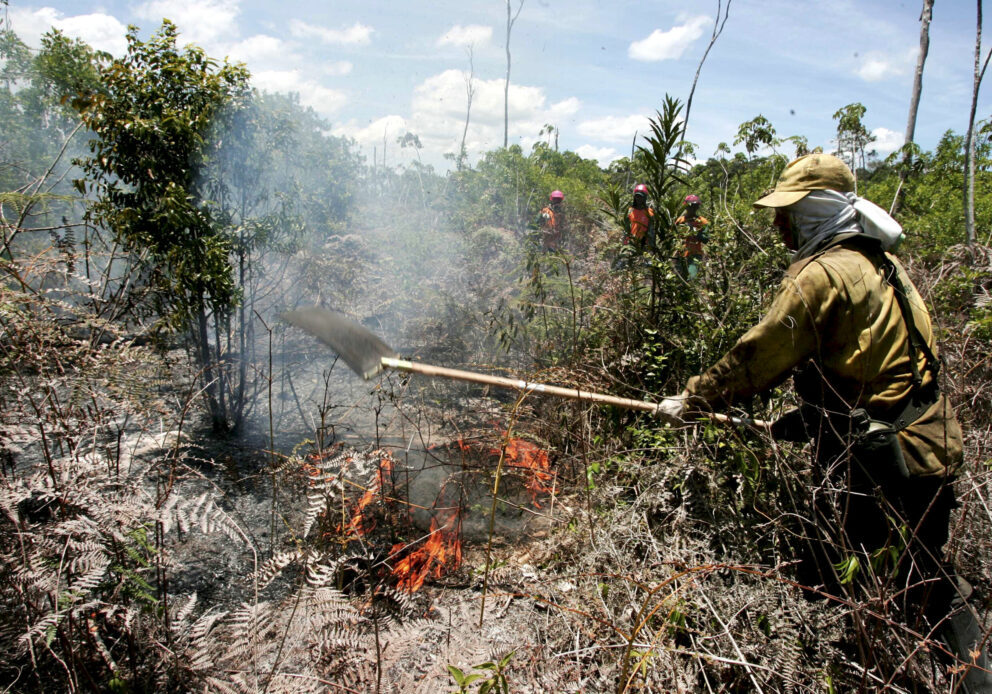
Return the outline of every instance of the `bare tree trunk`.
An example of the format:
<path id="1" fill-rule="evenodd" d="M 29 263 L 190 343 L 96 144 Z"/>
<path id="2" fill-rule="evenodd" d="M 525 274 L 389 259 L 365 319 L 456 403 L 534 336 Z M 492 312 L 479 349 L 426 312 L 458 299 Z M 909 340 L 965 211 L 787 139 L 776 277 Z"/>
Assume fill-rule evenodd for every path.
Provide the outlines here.
<path id="1" fill-rule="evenodd" d="M 196 335 L 194 341 L 194 345 L 203 384 L 203 391 L 206 397 L 208 410 L 214 431 L 219 432 L 226 430 L 226 420 L 222 409 L 219 403 L 218 382 L 215 376 L 215 368 L 219 368 L 219 365 L 215 364 L 210 351 L 209 340 L 209 329 L 206 311 L 201 294 L 201 304 L 197 310 L 196 321 Z"/>
<path id="2" fill-rule="evenodd" d="M 474 73 L 473 46 L 468 46 L 467 49 L 470 66 L 470 71 L 466 83 L 467 106 L 465 123 L 457 160 L 457 169 L 461 170 L 467 157 L 466 144 L 467 131 L 469 126 L 471 109 L 474 92 L 474 87 L 473 83 Z"/>
<path id="3" fill-rule="evenodd" d="M 506 57 L 506 74 L 504 86 L 504 141 L 503 146 L 505 150 L 508 146 L 508 97 L 510 78 L 511 64 L 510 41 L 512 27 L 520 13 L 525 0 L 521 0 L 516 12 L 511 15 L 511 0 L 506 0 L 507 17 L 506 30 L 506 41 L 505 45 Z"/>
<path id="4" fill-rule="evenodd" d="M 899 174 L 899 183 L 890 210 L 890 215 L 895 215 L 900 207 L 904 193 L 903 188 L 912 159 L 912 151 L 910 146 L 914 141 L 916 124 L 922 88 L 922 78 L 929 47 L 929 28 L 932 17 L 932 11 L 935 0 L 924 0 L 920 18 L 921 25 L 919 54 L 914 78 L 904 142 L 904 149 L 901 168 Z"/>
<path id="5" fill-rule="evenodd" d="M 718 0 L 718 9 L 710 41 L 698 65 L 687 101 L 678 156 L 681 157 L 682 151 L 682 145 L 685 140 L 685 136 L 694 93 L 701 71 L 703 65 L 711 49 L 722 32 L 728 18 L 730 7 L 732 0 L 728 0 L 725 9 L 722 4 L 722 0 Z"/>
<path id="6" fill-rule="evenodd" d="M 974 194 L 974 157 L 975 145 L 974 126 L 980 85 L 992 54 L 992 50 L 987 54 L 983 64 L 981 60 L 982 15 L 982 0 L 977 0 L 977 17 L 974 74 L 973 90 L 965 148 L 964 197 L 964 206 L 966 230 L 966 243 L 971 246 L 975 241 Z"/>
<path id="7" fill-rule="evenodd" d="M 630 188 L 630 178 L 632 166 L 634 161 L 637 135 L 636 129 L 632 139 L 631 152 L 628 162 L 624 190 L 629 192 Z"/>

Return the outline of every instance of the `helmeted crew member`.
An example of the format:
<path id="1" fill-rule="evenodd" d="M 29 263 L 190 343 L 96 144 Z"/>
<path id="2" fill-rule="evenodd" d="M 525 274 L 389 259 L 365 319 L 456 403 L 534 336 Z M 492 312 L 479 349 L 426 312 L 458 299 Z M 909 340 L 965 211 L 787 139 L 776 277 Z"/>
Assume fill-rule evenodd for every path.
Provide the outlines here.
<path id="1" fill-rule="evenodd" d="M 675 226 L 677 230 L 684 226 L 683 247 L 680 253 L 678 268 L 681 276 L 693 279 L 697 276 L 704 257 L 703 245 L 709 241 L 709 220 L 699 214 L 700 200 L 698 196 L 691 194 L 685 197 L 684 201 L 686 208 L 683 214 L 675 220 Z"/>
<path id="2" fill-rule="evenodd" d="M 817 485 L 809 531 L 815 537 L 800 569 L 829 588 L 839 588 L 836 563 L 854 557 L 866 568 L 881 548 L 897 548 L 886 571 L 908 624 L 922 634 L 937 633 L 964 668 L 963 689 L 971 694 L 992 692 L 987 649 L 979 645 L 984 634 L 952 567 L 942 559 L 950 515 L 956 504 L 952 482 L 962 459 L 962 434 L 948 398 L 939 390 L 935 338 L 927 308 L 899 261 L 889 253 L 901 239 L 902 229 L 885 211 L 853 194 L 855 180 L 849 168 L 834 155 L 810 154 L 793 161 L 784 169 L 773 192 L 759 199 L 754 206 L 774 209 L 776 225 L 786 246 L 795 252 L 790 266 L 766 316 L 740 338 L 731 350 L 701 375 L 691 378 L 681 396 L 665 398 L 658 407 L 658 416 L 678 422 L 685 410 L 724 407 L 770 389 L 791 376 L 803 405 L 772 424 L 772 435 L 783 440 L 813 440 Z M 832 504 L 823 500 L 831 488 L 841 492 Z"/>
<path id="3" fill-rule="evenodd" d="M 539 215 L 542 245 L 545 251 L 556 251 L 560 249 L 565 224 L 563 204 L 565 194 L 559 190 L 553 190 L 549 196 L 549 204 L 541 210 Z"/>
<path id="4" fill-rule="evenodd" d="M 630 223 L 630 230 L 623 240 L 624 245 L 632 243 L 638 251 L 655 247 L 655 237 L 654 210 L 647 205 L 648 189 L 646 185 L 642 183 L 634 186 L 632 205 L 629 209 L 627 217 Z"/>

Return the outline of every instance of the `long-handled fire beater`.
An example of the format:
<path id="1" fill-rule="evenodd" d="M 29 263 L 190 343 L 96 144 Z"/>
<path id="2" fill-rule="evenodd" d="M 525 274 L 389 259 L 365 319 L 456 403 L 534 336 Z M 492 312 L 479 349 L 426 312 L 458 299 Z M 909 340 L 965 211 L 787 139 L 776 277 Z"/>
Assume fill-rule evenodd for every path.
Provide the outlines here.
<path id="1" fill-rule="evenodd" d="M 386 368 L 436 377 L 471 382 L 516 390 L 523 393 L 540 393 L 574 400 L 654 413 L 657 409 L 656 403 L 570 388 L 443 367 L 400 359 L 397 353 L 372 332 L 342 314 L 317 307 L 307 307 L 283 313 L 280 317 L 287 322 L 313 335 L 328 346 L 357 374 L 367 380 Z M 701 415 L 718 422 L 767 430 L 769 425 L 766 421 L 730 416 L 718 413 Z"/>

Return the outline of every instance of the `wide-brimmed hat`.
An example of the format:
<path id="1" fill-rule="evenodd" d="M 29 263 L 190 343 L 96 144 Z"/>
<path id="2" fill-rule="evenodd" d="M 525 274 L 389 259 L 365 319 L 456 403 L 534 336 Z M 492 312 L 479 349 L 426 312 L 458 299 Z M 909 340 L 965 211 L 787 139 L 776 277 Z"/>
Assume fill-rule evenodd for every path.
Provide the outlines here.
<path id="1" fill-rule="evenodd" d="M 773 208 L 789 206 L 802 199 L 809 193 L 815 190 L 832 190 L 840 192 L 853 192 L 855 188 L 855 179 L 849 167 L 840 159 L 832 155 L 820 153 L 813 153 L 798 158 L 789 163 L 781 174 L 773 191 L 752 204 L 756 207 L 768 207 Z"/>

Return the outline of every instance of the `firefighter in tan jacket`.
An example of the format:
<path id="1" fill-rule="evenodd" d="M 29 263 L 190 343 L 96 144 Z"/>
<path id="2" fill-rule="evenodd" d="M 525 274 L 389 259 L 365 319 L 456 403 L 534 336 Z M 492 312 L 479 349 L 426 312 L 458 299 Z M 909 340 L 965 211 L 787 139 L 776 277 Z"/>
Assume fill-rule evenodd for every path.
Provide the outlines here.
<path id="1" fill-rule="evenodd" d="M 832 155 L 810 154 L 788 164 L 774 191 L 754 203 L 775 210 L 775 224 L 794 257 L 766 316 L 740 338 L 732 349 L 704 373 L 689 380 L 683 395 L 663 399 L 657 414 L 670 421 L 679 421 L 686 410 L 721 408 L 770 389 L 792 376 L 802 406 L 772 424 L 772 435 L 783 440 L 812 441 L 819 479 L 842 483 L 815 485 L 812 532 L 819 535 L 803 563 L 823 586 L 836 588 L 841 582 L 835 571 L 844 559 L 861 556 L 861 566 L 868 566 L 871 554 L 906 540 L 909 546 L 889 573 L 909 625 L 925 634 L 933 627 L 966 670 L 962 683 L 966 692 L 992 692 L 988 658 L 978 645 L 984 635 L 951 567 L 942 560 L 951 511 L 956 504 L 951 483 L 963 457 L 961 432 L 952 407 L 938 385 L 939 366 L 929 312 L 898 260 L 885 251 L 896 246 L 902 230 L 883 210 L 854 195 L 854 177 L 845 164 Z M 845 490 L 832 504 L 824 499 L 830 486 Z"/>

